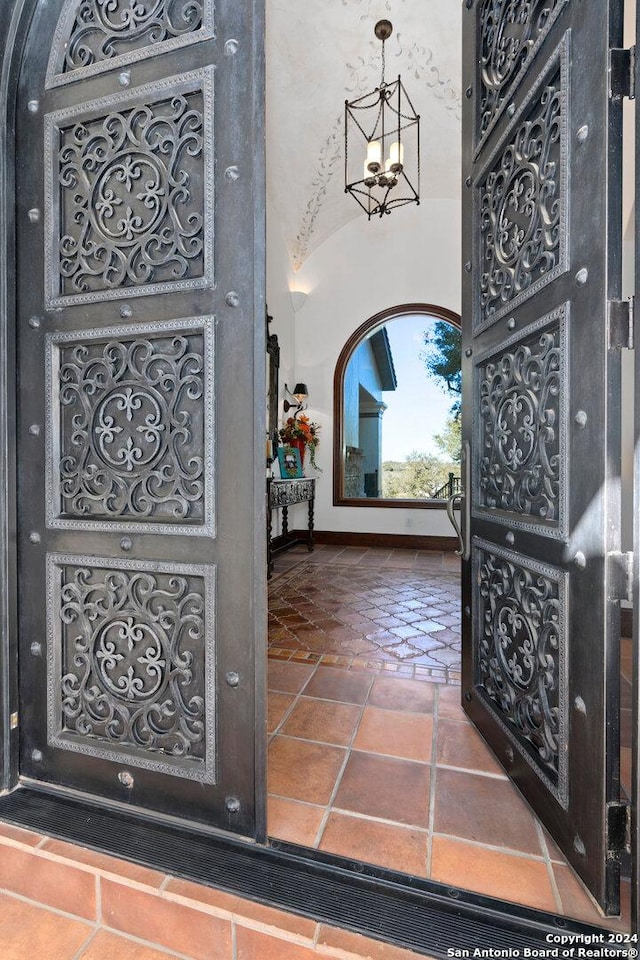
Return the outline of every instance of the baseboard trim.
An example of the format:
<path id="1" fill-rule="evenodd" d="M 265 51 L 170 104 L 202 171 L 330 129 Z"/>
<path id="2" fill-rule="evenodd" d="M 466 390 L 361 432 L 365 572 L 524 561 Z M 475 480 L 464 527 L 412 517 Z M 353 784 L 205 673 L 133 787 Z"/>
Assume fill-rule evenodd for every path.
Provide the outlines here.
<path id="1" fill-rule="evenodd" d="M 369 547 L 395 549 L 417 549 L 452 552 L 458 547 L 458 539 L 454 537 L 415 535 L 408 535 L 381 533 L 364 533 L 344 531 L 330 531 L 314 530 L 314 540 L 316 544 Z M 290 536 L 305 539 L 308 531 L 300 529 L 291 531 Z"/>

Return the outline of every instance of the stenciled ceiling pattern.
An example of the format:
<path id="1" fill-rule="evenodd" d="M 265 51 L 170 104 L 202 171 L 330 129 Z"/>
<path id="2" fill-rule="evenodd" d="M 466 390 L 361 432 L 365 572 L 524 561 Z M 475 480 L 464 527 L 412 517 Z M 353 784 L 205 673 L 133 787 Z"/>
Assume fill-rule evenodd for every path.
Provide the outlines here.
<path id="1" fill-rule="evenodd" d="M 267 181 L 270 200 L 281 227 L 294 269 L 298 269 L 321 243 L 355 217 L 366 216 L 344 192 L 344 103 L 375 88 L 380 82 L 381 45 L 374 35 L 374 24 L 384 17 L 393 21 L 394 33 L 386 45 L 387 80 L 401 74 L 409 95 L 421 119 L 421 198 L 455 198 L 459 194 L 461 95 L 461 12 L 459 0 L 327 0 L 314 4 L 294 0 L 267 0 Z"/>

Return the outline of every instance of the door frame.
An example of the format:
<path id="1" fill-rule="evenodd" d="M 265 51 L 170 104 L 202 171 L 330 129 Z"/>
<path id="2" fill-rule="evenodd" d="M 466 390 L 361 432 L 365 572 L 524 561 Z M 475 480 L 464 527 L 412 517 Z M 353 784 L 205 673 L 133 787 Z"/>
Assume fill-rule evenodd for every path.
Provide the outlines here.
<path id="1" fill-rule="evenodd" d="M 15 192 L 14 161 L 15 102 L 21 60 L 35 3 L 34 0 L 17 0 L 14 4 L 5 4 L 0 11 L 0 29 L 7 40 L 0 54 L 0 157 L 4 160 L 0 182 L 0 354 L 0 482 L 5 492 L 0 507 L 0 790 L 5 791 L 15 787 L 18 779 L 18 733 L 17 724 L 12 728 L 12 706 L 18 702 L 17 673 L 17 562 L 16 457 L 15 418 L 16 396 L 15 363 L 10 362 L 15 356 L 15 334 L 16 312 L 14 259 L 8 255 L 15 246 L 15 224 L 14 201 Z"/>
<path id="2" fill-rule="evenodd" d="M 0 502 L 0 819 L 127 859 L 148 865 L 203 884 L 225 889 L 254 900 L 317 919 L 432 956 L 447 957 L 447 949 L 463 949 L 478 943 L 496 948 L 549 947 L 548 937 L 592 933 L 600 928 L 538 910 L 285 843 L 266 844 L 266 823 L 259 823 L 258 844 L 150 815 L 113 804 L 101 805 L 69 795 L 45 793 L 28 784 L 19 784 L 17 719 L 12 709 L 17 703 L 17 620 L 15 392 L 15 274 L 12 255 L 15 243 L 14 166 L 15 95 L 25 41 L 38 0 L 5 0 L 0 9 L 0 29 L 7 42 L 0 54 L 0 228 L 0 481 L 6 494 Z M 256 524 L 255 590 L 253 599 L 256 649 L 264 648 L 265 655 L 256 659 L 258 699 L 265 694 L 266 620 L 258 615 L 266 606 L 266 576 L 264 524 Z M 249 0 L 255 13 L 254 56 L 263 68 L 264 0 Z M 257 793 L 266 796 L 265 771 L 266 735 L 256 729 Z M 264 317 L 264 255 L 256 266 L 255 317 Z M 254 361 L 258 379 L 264 378 L 264 324 L 258 323 Z M 254 511 L 259 519 L 265 510 L 264 475 L 256 467 Z M 264 203 L 256 205 L 255 228 L 257 252 L 264 254 Z M 260 153 L 252 158 L 252 172 L 264 201 L 264 162 Z M 263 130 L 262 89 L 256 97 L 256 112 L 252 119 L 259 141 Z M 258 452 L 263 444 L 262 423 L 256 415 L 254 443 Z M 334 895 L 326 898 L 328 882 Z"/>

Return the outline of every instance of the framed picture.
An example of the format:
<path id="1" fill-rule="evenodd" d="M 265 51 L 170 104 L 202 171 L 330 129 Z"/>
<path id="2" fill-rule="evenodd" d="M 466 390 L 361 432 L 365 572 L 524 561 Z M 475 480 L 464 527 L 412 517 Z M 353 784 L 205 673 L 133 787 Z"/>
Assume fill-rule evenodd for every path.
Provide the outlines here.
<path id="1" fill-rule="evenodd" d="M 299 450 L 295 447 L 284 444 L 278 448 L 278 458 L 280 469 L 280 474 L 282 479 L 297 479 L 303 477 L 302 467 Z"/>

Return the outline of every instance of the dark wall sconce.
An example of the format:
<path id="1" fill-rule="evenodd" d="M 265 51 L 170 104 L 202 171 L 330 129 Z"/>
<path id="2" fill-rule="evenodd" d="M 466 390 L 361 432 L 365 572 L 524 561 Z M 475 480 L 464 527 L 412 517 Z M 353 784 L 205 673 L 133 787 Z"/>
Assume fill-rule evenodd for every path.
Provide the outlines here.
<path id="1" fill-rule="evenodd" d="M 287 384 L 285 384 L 285 392 L 295 400 L 295 404 L 287 399 L 284 400 L 283 410 L 287 414 L 291 409 L 295 409 L 296 414 L 308 408 L 306 402 L 309 395 L 307 385 L 303 383 L 296 383 L 293 391 L 289 391 Z"/>

